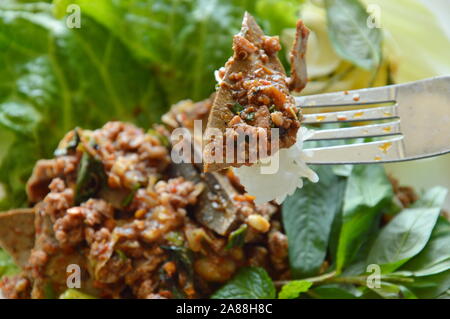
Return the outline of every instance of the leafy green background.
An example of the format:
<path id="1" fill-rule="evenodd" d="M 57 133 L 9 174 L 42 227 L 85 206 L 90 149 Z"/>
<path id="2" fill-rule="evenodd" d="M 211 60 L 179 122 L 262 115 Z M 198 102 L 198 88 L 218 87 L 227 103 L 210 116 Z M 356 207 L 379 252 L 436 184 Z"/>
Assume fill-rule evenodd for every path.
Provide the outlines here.
<path id="1" fill-rule="evenodd" d="M 247 10 L 255 15 L 267 32 L 278 35 L 283 28 L 295 26 L 300 0 L 252 0 L 244 1 L 212 0 L 95 0 L 58 0 L 45 2 L 2 0 L 0 4 L 0 178 L 5 196 L 0 202 L 0 210 L 26 205 L 24 186 L 37 159 L 50 157 L 58 142 L 73 127 L 96 128 L 111 120 L 133 121 L 144 128 L 159 120 L 161 115 L 172 103 L 188 98 L 196 101 L 208 97 L 214 90 L 214 71 L 224 64 L 231 52 L 232 35 L 239 30 L 243 13 Z M 72 11 L 67 12 L 68 5 L 75 3 L 81 7 L 81 28 L 67 28 L 66 23 Z"/>

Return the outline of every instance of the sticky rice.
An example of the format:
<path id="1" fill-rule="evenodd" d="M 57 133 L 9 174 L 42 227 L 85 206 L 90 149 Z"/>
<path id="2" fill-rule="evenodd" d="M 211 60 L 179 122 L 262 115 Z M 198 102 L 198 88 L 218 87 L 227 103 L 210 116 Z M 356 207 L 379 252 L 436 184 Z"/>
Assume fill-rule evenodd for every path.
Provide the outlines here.
<path id="1" fill-rule="evenodd" d="M 263 167 L 270 164 L 261 163 L 260 161 L 251 166 L 243 166 L 238 168 L 234 168 L 234 172 L 239 178 L 241 183 L 249 194 L 255 196 L 255 200 L 256 204 L 261 204 L 273 200 L 280 204 L 284 201 L 286 197 L 294 193 L 296 189 L 303 187 L 303 178 L 306 178 L 315 183 L 319 180 L 318 175 L 311 169 L 306 164 L 307 159 L 310 155 L 307 150 L 303 150 L 303 142 L 312 136 L 314 132 L 303 127 L 298 130 L 296 143 L 288 149 L 282 149 L 277 153 L 270 157 L 268 161 L 273 161 L 275 156 L 279 156 L 279 166 L 277 171 L 270 174 L 265 174 Z"/>

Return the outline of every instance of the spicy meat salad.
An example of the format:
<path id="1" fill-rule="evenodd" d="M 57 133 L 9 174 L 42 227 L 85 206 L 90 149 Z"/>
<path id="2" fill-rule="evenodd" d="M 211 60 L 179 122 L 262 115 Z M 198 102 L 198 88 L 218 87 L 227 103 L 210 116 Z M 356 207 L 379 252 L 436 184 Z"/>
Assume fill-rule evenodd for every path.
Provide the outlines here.
<path id="1" fill-rule="evenodd" d="M 15 242 L 8 241 L 4 235 L 12 230 L 0 229 L 0 242 L 22 268 L 20 275 L 4 277 L 0 283 L 1 291 L 6 298 L 54 298 L 60 296 L 68 287 L 71 271 L 80 274 L 80 292 L 94 297 L 109 298 L 192 298 L 207 297 L 231 277 L 242 267 L 251 265 L 263 267 L 276 278 L 288 277 L 286 236 L 281 232 L 277 206 L 270 204 L 255 206 L 252 197 L 245 194 L 232 172 L 204 177 L 199 169 L 191 166 L 189 175 L 170 161 L 166 129 L 159 127 L 146 132 L 129 123 L 109 122 L 103 128 L 92 131 L 77 128 L 65 136 L 52 159 L 38 161 L 27 186 L 28 199 L 33 208 L 3 214 L 1 224 L 13 219 L 24 218 L 30 223 L 14 226 L 29 230 L 31 236 L 15 238 Z M 220 221 L 221 227 L 207 222 L 217 215 L 227 216 Z M 231 203 L 221 207 L 219 202 Z"/>
<path id="2" fill-rule="evenodd" d="M 297 132 L 300 126 L 301 115 L 300 110 L 296 107 L 294 97 L 290 95 L 290 90 L 300 91 L 306 85 L 306 69 L 304 61 L 307 40 L 309 32 L 300 20 L 297 26 L 297 34 L 291 55 L 292 71 L 292 77 L 288 77 L 277 55 L 281 48 L 279 38 L 264 35 L 252 16 L 246 12 L 240 33 L 233 37 L 233 55 L 221 69 L 216 72 L 216 77 L 219 82 L 218 89 L 208 123 L 208 130 L 205 136 L 204 165 L 205 171 L 213 171 L 230 166 L 238 167 L 245 164 L 250 165 L 257 159 L 267 156 L 281 148 L 288 148 L 296 142 Z M 254 139 L 256 144 L 252 145 L 244 137 L 244 134 Z M 222 138 L 217 138 L 217 129 L 221 130 L 223 134 Z M 278 135 L 272 136 L 273 128 L 277 129 Z M 230 153 L 228 147 L 237 149 Z M 219 150 L 223 156 L 216 154 Z M 263 140 L 257 144 L 258 138 Z"/>

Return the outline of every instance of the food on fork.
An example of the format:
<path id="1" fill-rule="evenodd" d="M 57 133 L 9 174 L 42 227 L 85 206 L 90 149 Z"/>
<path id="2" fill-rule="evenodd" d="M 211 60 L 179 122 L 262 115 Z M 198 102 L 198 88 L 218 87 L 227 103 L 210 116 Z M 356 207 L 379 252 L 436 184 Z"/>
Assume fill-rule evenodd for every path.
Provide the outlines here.
<path id="1" fill-rule="evenodd" d="M 291 54 L 292 72 L 291 78 L 288 77 L 277 55 L 281 48 L 278 37 L 266 36 L 251 15 L 246 12 L 242 25 L 242 29 L 233 39 L 233 55 L 217 73 L 219 83 L 217 92 L 209 118 L 204 143 L 204 172 L 216 171 L 231 166 L 238 167 L 244 165 L 252 165 L 257 160 L 273 154 L 281 148 L 288 148 L 295 144 L 301 119 L 300 109 L 296 107 L 294 99 L 290 94 L 290 90 L 300 91 L 306 85 L 306 74 L 305 57 L 306 45 L 309 31 L 300 20 L 297 24 L 297 33 Z M 248 136 L 259 142 L 252 145 L 245 136 Z M 278 129 L 278 136 L 273 136 L 273 128 Z M 228 147 L 234 148 L 230 153 Z M 223 134 L 218 138 L 217 133 Z"/>

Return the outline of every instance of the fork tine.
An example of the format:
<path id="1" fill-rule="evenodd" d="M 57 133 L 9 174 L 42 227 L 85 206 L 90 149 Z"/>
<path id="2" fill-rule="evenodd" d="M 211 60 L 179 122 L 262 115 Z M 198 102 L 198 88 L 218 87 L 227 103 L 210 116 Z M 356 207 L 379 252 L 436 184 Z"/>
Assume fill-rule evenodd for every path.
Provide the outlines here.
<path id="1" fill-rule="evenodd" d="M 339 146 L 306 149 L 312 155 L 306 159 L 308 164 L 364 164 L 378 162 L 390 162 L 402 160 L 407 160 L 403 156 L 403 147 L 402 142 L 403 136 L 400 136 L 380 141 L 364 143 L 350 144 Z"/>
<path id="2" fill-rule="evenodd" d="M 361 110 L 356 110 L 337 112 L 321 113 L 311 114 L 307 114 L 303 115 L 303 123 L 306 124 L 331 123 L 342 122 L 365 121 L 372 120 L 380 120 L 396 118 L 398 117 L 397 110 L 397 105 L 391 105 L 393 106 L 377 107 Z"/>
<path id="3" fill-rule="evenodd" d="M 392 102 L 396 102 L 396 85 L 389 86 L 366 89 L 322 94 L 305 96 L 295 97 L 296 105 L 303 108 L 318 107 L 335 106 L 358 105 L 362 105 L 382 103 Z"/>
<path id="4" fill-rule="evenodd" d="M 397 120 L 386 123 L 369 125 L 359 126 L 347 128 L 343 128 L 320 130 L 314 131 L 314 135 L 307 141 L 322 140 L 326 140 L 343 139 L 354 138 L 377 137 L 395 135 L 400 134 L 400 120 Z"/>

